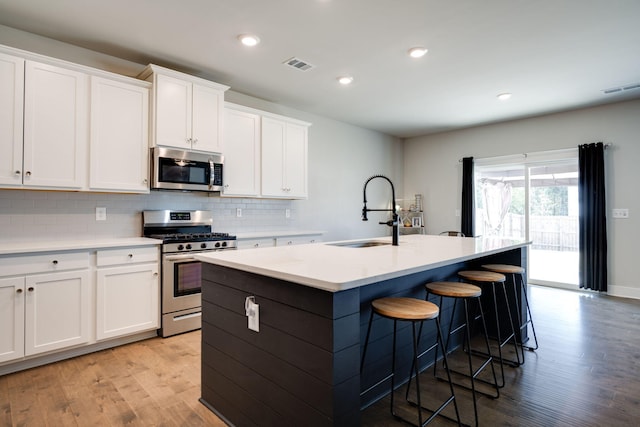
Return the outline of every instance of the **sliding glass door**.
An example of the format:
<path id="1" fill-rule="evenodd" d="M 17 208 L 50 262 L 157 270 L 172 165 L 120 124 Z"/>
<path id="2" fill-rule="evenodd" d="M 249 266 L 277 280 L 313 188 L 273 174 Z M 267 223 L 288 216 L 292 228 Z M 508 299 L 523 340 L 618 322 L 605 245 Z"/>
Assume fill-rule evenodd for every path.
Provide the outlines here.
<path id="1" fill-rule="evenodd" d="M 477 163 L 475 168 L 476 236 L 482 235 L 531 240 L 528 270 L 529 282 L 546 285 L 576 289 L 578 281 L 578 205 L 577 186 L 578 170 L 577 155 L 571 153 L 553 154 L 543 153 L 497 161 L 485 160 Z"/>

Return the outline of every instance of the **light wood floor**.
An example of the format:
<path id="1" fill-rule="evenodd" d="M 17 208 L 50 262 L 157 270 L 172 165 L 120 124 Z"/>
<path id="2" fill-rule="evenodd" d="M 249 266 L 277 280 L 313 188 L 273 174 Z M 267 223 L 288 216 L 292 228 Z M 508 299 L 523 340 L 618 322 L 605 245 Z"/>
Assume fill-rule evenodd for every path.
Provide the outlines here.
<path id="1" fill-rule="evenodd" d="M 540 349 L 526 354 L 526 363 L 520 368 L 506 368 L 507 383 L 499 399 L 479 398 L 480 424 L 488 426 L 640 426 L 640 301 L 531 286 L 530 292 Z M 0 377 L 0 426 L 224 426 L 217 417 L 198 402 L 200 378 L 200 333 L 197 331 L 165 339 L 156 338 Z M 390 417 L 387 398 L 363 412 L 362 424 L 366 426 L 398 426 L 402 424 Z M 456 388 L 464 423 L 473 423 L 470 393 Z M 427 396 L 438 386 L 424 380 L 422 396 Z M 455 425 L 438 418 L 431 426 Z"/>

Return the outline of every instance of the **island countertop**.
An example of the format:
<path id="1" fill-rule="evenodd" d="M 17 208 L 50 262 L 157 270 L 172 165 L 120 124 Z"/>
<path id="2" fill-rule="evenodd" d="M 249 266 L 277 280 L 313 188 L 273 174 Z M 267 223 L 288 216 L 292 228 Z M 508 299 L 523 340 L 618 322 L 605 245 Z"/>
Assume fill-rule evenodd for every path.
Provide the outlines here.
<path id="1" fill-rule="evenodd" d="M 385 237 L 339 242 L 330 242 L 278 247 L 202 253 L 195 256 L 200 261 L 233 268 L 333 292 L 341 291 L 407 275 L 412 273 L 440 267 L 525 246 L 531 243 L 526 241 L 484 237 L 473 238 L 426 235 L 406 235 L 400 237 L 399 246 L 386 245 L 358 248 L 343 246 L 336 246 L 335 243 L 343 243 L 373 240 L 391 242 L 391 237 Z"/>

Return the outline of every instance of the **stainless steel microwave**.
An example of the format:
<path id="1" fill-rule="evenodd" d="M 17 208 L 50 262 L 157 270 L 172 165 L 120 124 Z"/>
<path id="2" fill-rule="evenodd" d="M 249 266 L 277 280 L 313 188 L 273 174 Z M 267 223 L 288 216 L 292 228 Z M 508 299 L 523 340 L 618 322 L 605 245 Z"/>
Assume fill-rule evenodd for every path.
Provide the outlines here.
<path id="1" fill-rule="evenodd" d="M 223 165 L 224 157 L 219 154 L 202 153 L 162 147 L 153 147 L 151 160 L 151 189 L 216 192 L 223 189 Z"/>

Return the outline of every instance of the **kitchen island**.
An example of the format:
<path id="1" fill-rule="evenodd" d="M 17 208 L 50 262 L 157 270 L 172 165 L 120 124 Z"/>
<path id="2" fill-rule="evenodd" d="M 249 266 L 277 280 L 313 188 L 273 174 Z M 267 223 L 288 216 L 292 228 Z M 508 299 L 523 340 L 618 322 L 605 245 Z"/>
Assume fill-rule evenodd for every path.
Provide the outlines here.
<path id="1" fill-rule="evenodd" d="M 498 239 L 411 235 L 401 236 L 399 246 L 390 245 L 390 238 L 371 239 L 385 244 L 369 246 L 354 241 L 217 252 L 196 256 L 203 263 L 202 382 L 201 401 L 230 424 L 248 426 L 304 425 L 309 426 L 359 426 L 361 409 L 381 398 L 388 390 L 388 384 L 368 389 L 389 371 L 391 346 L 389 337 L 392 323 L 384 320 L 375 322 L 365 368 L 360 374 L 360 359 L 372 300 L 386 296 L 405 296 L 425 298 L 424 283 L 454 279 L 458 270 L 476 268 L 485 263 L 503 263 L 526 265 L 527 242 Z M 399 327 L 399 372 L 409 372 L 409 329 Z M 248 329 L 245 305 L 246 297 L 252 297 L 259 306 L 259 332 Z M 423 343 L 432 341 L 436 327 L 430 324 L 423 331 Z M 444 321 L 452 305 L 446 303 L 441 309 Z M 425 358 L 424 365 L 433 363 Z"/>

